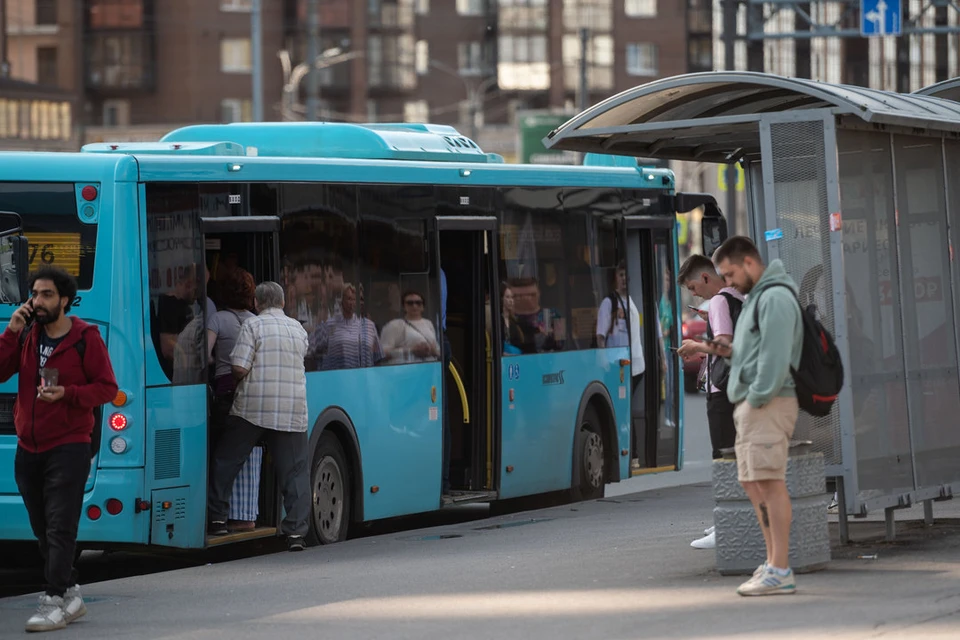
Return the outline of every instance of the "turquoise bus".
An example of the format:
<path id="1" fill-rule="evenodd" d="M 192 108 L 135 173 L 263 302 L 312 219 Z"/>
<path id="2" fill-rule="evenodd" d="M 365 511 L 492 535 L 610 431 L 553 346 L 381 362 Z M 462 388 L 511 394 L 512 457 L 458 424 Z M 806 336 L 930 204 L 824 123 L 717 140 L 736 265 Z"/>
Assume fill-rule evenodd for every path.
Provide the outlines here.
<path id="1" fill-rule="evenodd" d="M 579 499 L 602 497 L 605 485 L 639 473 L 677 469 L 682 465 L 682 406 L 675 347 L 679 338 L 675 211 L 716 206 L 711 196 L 676 194 L 673 173 L 597 157 L 578 167 L 508 165 L 449 127 L 429 125 L 354 125 L 327 122 L 187 126 L 154 143 L 91 144 L 78 153 L 0 153 L 0 210 L 20 215 L 29 265 L 58 264 L 76 275 L 80 286 L 72 312 L 99 327 L 108 345 L 121 391 L 98 420 L 78 537 L 85 549 L 140 545 L 196 549 L 276 534 L 282 508 L 268 450 L 263 458 L 256 528 L 220 537 L 205 535 L 211 378 L 203 330 L 223 274 L 242 267 L 259 281 L 277 280 L 286 290 L 287 313 L 301 321 L 312 337 L 343 310 L 344 291 L 354 290 L 357 317 L 369 326 L 357 360 L 311 351 L 306 363 L 314 543 L 339 542 L 361 523 L 475 502 L 494 502 L 564 491 Z M 13 476 L 15 380 L 0 385 L 0 543 L 33 540 Z M 432 334 L 449 342 L 450 358 L 418 357 L 381 344 L 388 323 L 405 317 L 400 297 L 412 291 L 422 298 Z M 641 332 L 631 336 L 634 346 L 599 345 L 598 311 L 616 287 L 618 265 L 626 270 Z M 442 308 L 441 274 L 446 278 L 446 309 Z M 450 488 L 441 483 L 446 458 Z"/>

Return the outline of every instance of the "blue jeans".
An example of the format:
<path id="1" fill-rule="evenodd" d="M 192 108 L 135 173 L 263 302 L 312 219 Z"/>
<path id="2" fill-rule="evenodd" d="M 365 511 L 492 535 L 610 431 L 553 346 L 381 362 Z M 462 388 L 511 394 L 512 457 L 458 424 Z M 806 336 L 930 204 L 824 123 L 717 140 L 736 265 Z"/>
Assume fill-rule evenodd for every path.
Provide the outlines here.
<path id="1" fill-rule="evenodd" d="M 77 583 L 78 575 L 74 565 L 76 542 L 83 501 L 84 489 L 91 467 L 91 448 L 89 443 L 75 443 L 62 445 L 41 453 L 31 453 L 18 447 L 15 456 L 15 479 L 28 513 L 32 530 L 38 540 L 41 555 L 44 560 L 45 589 L 47 595 L 62 597 L 67 589 Z"/>

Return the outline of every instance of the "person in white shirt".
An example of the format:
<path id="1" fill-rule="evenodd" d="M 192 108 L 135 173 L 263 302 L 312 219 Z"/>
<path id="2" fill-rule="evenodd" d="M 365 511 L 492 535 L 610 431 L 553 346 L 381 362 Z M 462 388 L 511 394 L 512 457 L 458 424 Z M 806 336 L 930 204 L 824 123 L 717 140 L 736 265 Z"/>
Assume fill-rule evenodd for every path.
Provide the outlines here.
<path id="1" fill-rule="evenodd" d="M 424 298 L 418 291 L 408 290 L 401 296 L 405 317 L 393 320 L 386 324 L 381 333 L 380 343 L 385 357 L 391 364 L 435 361 L 441 356 L 435 329 L 430 320 L 423 317 L 424 305 Z"/>
<path id="2" fill-rule="evenodd" d="M 641 337 L 641 317 L 636 305 L 627 292 L 627 278 L 625 262 L 620 262 L 616 272 L 616 291 L 604 299 L 598 310 L 596 333 L 598 348 L 631 346 L 631 393 L 633 412 L 632 421 L 634 429 L 633 448 L 631 459 L 631 470 L 640 469 L 637 445 L 644 432 L 645 404 L 643 377 L 645 370 L 645 362 Z"/>
<path id="3" fill-rule="evenodd" d="M 217 444 L 213 462 L 208 500 L 208 535 L 223 535 L 227 533 L 226 522 L 232 485 L 255 445 L 264 439 L 272 453 L 286 514 L 279 528 L 286 535 L 289 550 L 304 550 L 311 512 L 310 469 L 308 463 L 306 384 L 304 361 L 308 345 L 308 334 L 298 321 L 284 314 L 284 291 L 276 282 L 264 282 L 255 288 L 255 301 L 259 315 L 244 321 L 230 357 L 233 374 L 239 381 L 227 428 Z"/>

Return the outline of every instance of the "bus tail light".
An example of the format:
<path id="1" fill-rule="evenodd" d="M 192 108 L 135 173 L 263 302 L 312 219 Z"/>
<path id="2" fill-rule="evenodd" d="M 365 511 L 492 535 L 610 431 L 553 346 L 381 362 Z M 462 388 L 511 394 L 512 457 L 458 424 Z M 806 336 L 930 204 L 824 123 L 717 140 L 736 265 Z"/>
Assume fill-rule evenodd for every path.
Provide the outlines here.
<path id="1" fill-rule="evenodd" d="M 127 428 L 128 422 L 127 418 L 124 414 L 120 413 L 115 413 L 110 416 L 109 421 L 110 427 L 115 431 L 121 431 Z"/>
<path id="2" fill-rule="evenodd" d="M 111 499 L 108 499 L 105 506 L 107 511 L 110 515 L 117 515 L 121 513 L 123 509 L 123 505 L 121 501 L 112 497 Z"/>
<path id="3" fill-rule="evenodd" d="M 85 201 L 90 202 L 96 199 L 98 195 L 98 192 L 95 186 L 90 185 L 86 185 L 81 190 L 81 196 Z"/>
<path id="4" fill-rule="evenodd" d="M 87 515 L 89 519 L 95 521 L 101 518 L 102 513 L 101 508 L 95 505 L 91 505 L 87 510 Z"/>

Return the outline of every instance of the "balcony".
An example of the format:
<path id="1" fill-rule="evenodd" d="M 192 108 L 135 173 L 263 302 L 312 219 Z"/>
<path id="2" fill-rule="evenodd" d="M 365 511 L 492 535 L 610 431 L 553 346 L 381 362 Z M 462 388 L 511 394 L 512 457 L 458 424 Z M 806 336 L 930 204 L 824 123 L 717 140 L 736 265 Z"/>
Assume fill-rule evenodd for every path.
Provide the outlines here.
<path id="1" fill-rule="evenodd" d="M 126 32 L 108 32 L 94 33 L 87 35 L 84 42 L 85 72 L 86 85 L 89 90 L 102 95 L 126 95 L 132 93 L 152 92 L 155 88 L 156 62 L 153 35 L 142 31 Z"/>

